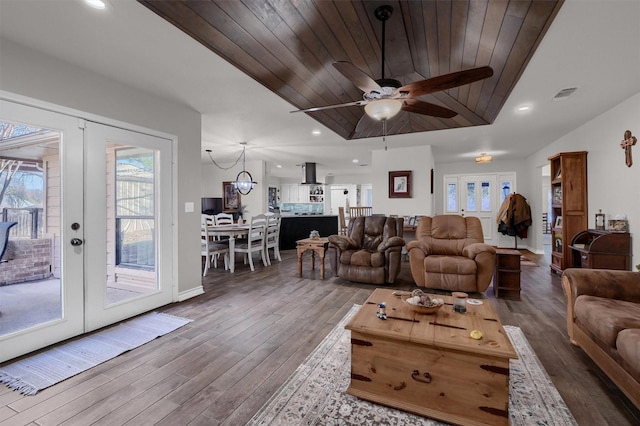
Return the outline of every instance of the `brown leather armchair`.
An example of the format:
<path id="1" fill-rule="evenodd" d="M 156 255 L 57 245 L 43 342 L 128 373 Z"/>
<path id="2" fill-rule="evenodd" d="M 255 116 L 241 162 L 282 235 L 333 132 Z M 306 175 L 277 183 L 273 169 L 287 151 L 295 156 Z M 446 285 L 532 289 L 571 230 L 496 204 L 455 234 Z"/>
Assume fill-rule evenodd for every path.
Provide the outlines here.
<path id="1" fill-rule="evenodd" d="M 393 283 L 401 268 L 401 252 L 404 245 L 403 234 L 403 219 L 383 216 L 360 216 L 350 220 L 346 235 L 333 235 L 329 237 L 329 249 L 328 254 L 331 267 L 334 275 L 350 281 L 378 284 Z"/>
<path id="2" fill-rule="evenodd" d="M 484 292 L 491 282 L 495 265 L 495 248 L 484 243 L 483 233 L 480 221 L 477 217 L 465 217 L 457 215 L 439 215 L 432 217 L 425 216 L 419 219 L 415 234 L 416 240 L 408 242 L 407 247 L 412 275 L 417 285 L 429 288 L 468 292 Z"/>

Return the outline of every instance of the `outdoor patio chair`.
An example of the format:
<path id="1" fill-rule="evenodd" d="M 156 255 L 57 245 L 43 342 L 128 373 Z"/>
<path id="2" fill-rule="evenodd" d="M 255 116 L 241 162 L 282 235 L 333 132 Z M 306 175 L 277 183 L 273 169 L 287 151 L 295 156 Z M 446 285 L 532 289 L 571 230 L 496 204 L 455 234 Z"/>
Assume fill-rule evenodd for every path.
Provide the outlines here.
<path id="1" fill-rule="evenodd" d="M 13 226 L 17 225 L 17 222 L 0 222 L 0 262 L 2 263 L 7 262 L 7 260 L 2 260 L 8 245 L 9 235 L 10 230 Z"/>

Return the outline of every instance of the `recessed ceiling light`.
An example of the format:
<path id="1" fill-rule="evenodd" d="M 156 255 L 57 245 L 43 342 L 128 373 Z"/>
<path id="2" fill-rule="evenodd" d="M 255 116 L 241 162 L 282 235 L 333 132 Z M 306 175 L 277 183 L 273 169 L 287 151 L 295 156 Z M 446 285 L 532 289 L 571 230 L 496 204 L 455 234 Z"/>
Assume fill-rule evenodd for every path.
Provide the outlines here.
<path id="1" fill-rule="evenodd" d="M 89 5 L 91 7 L 99 10 L 103 10 L 106 8 L 106 4 L 104 1 L 100 0 L 85 0 L 85 3 Z"/>
<path id="2" fill-rule="evenodd" d="M 282 168 L 282 165 L 278 164 L 275 166 L 278 168 Z"/>
<path id="3" fill-rule="evenodd" d="M 321 134 L 321 131 L 318 129 L 313 129 L 312 132 L 313 135 L 317 135 L 316 136 Z"/>
<path id="4" fill-rule="evenodd" d="M 353 158 L 352 163 L 359 163 L 359 160 L 358 159 L 354 159 Z"/>
<path id="5" fill-rule="evenodd" d="M 533 108 L 529 105 L 522 105 L 518 107 L 517 106 L 516 111 L 521 112 L 526 112 L 531 110 Z"/>

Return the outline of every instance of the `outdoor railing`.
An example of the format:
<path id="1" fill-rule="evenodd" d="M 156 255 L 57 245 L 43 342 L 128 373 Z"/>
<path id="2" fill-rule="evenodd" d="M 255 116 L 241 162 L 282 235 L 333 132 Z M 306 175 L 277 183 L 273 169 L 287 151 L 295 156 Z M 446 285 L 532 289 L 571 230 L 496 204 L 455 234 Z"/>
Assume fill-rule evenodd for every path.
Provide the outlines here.
<path id="1" fill-rule="evenodd" d="M 42 224 L 43 208 L 2 208 L 2 222 L 17 222 L 18 224 L 11 229 L 10 237 L 37 239 L 42 237 L 43 222 Z"/>

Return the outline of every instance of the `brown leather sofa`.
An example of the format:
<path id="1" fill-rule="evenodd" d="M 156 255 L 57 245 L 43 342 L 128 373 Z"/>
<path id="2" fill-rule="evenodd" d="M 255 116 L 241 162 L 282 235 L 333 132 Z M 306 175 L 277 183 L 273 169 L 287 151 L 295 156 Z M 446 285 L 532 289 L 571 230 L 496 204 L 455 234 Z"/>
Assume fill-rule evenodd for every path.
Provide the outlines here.
<path id="1" fill-rule="evenodd" d="M 495 264 L 495 248 L 484 243 L 482 227 L 480 221 L 477 217 L 465 217 L 458 215 L 438 215 L 433 217 L 424 216 L 419 219 L 415 234 L 416 240 L 410 241 L 407 245 L 412 276 L 416 284 L 423 287 L 452 291 L 475 292 L 484 292 L 490 284 L 493 276 Z"/>
<path id="2" fill-rule="evenodd" d="M 636 407 L 640 408 L 640 273 L 630 271 L 570 268 L 563 271 L 562 284 L 567 300 L 567 329 L 571 343 L 580 347 L 623 392 Z"/>
<path id="3" fill-rule="evenodd" d="M 403 234 L 403 218 L 377 216 L 360 216 L 349 221 L 346 235 L 333 235 L 329 237 L 329 246 L 328 255 L 331 267 L 334 275 L 349 281 L 377 284 L 393 283 L 401 268 L 401 252 L 404 245 Z"/>

